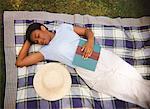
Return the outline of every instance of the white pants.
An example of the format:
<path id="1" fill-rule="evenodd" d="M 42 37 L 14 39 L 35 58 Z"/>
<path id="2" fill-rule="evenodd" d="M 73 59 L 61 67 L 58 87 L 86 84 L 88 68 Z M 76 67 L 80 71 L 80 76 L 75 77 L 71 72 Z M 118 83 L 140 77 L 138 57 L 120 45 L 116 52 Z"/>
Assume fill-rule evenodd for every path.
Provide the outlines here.
<path id="1" fill-rule="evenodd" d="M 99 92 L 102 92 L 115 97 L 122 100 L 136 104 L 148 109 L 150 109 L 150 81 L 146 80 L 145 81 L 139 73 L 137 73 L 136 69 L 119 57 L 111 52 L 106 50 L 102 48 L 101 50 L 100 57 L 98 61 L 97 67 L 95 71 L 96 72 L 91 71 L 81 68 L 77 67 L 76 70 L 77 72 L 91 88 Z"/>

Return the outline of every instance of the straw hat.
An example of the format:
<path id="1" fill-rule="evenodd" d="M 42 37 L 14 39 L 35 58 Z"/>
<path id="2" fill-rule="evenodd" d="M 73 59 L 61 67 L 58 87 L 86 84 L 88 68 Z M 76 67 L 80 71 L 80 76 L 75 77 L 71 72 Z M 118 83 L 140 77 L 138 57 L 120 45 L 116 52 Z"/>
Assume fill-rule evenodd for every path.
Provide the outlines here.
<path id="1" fill-rule="evenodd" d="M 65 67 L 65 66 L 60 63 L 53 62 L 46 64 L 42 65 L 38 65 L 36 74 L 35 75 L 33 81 L 33 85 L 38 95 L 44 99 L 51 101 L 53 101 L 58 100 L 62 98 L 67 94 L 70 92 L 71 84 L 71 78 L 70 74 L 66 68 Z"/>

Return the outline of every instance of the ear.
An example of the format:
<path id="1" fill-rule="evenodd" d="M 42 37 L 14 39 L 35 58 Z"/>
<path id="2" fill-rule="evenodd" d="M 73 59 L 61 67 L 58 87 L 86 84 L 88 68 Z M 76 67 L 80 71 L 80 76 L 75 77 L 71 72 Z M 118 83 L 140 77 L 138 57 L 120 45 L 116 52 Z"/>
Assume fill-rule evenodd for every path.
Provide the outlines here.
<path id="1" fill-rule="evenodd" d="M 47 29 L 43 26 L 40 27 L 42 31 L 45 31 Z"/>

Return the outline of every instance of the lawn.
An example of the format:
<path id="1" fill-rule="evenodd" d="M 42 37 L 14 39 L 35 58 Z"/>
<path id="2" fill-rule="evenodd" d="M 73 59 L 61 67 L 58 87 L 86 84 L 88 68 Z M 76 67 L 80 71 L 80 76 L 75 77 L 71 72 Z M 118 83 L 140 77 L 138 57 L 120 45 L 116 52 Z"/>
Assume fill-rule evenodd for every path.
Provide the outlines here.
<path id="1" fill-rule="evenodd" d="M 2 96 L 4 91 L 3 90 L 5 76 L 4 73 L 4 58 L 3 53 L 4 55 L 3 44 L 3 37 L 2 33 L 3 33 L 2 19 L 2 15 L 4 10 L 10 11 L 14 10 L 12 11 L 44 11 L 56 13 L 60 13 L 77 14 L 83 14 L 81 15 L 89 14 L 95 16 L 106 16 L 114 18 L 119 17 L 129 17 L 136 18 L 144 16 L 150 16 L 150 1 L 148 0 L 1 0 L 0 3 L 0 37 L 0 67 L 0 109 L 3 105 L 3 96 Z"/>
<path id="2" fill-rule="evenodd" d="M 77 14 L 75 13 L 82 14 L 88 14 L 96 16 L 100 16 L 119 17 L 140 17 L 146 15 L 150 15 L 149 4 L 149 0 L 4 0 L 6 1 L 1 1 L 1 6 L 2 10 L 21 10 L 40 11 L 47 11 L 51 12 L 60 13 Z"/>

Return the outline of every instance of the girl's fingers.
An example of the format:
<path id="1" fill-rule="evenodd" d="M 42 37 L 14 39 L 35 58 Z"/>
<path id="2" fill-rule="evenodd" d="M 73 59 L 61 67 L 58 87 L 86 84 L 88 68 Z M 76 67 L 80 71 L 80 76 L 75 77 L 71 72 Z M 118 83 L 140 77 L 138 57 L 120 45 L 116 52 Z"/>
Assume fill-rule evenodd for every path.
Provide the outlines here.
<path id="1" fill-rule="evenodd" d="M 85 51 L 84 50 L 86 46 L 84 44 L 81 49 L 81 51 Z"/>
<path id="2" fill-rule="evenodd" d="M 93 51 L 88 50 L 86 51 L 84 51 L 83 54 L 83 58 L 87 59 L 87 58 L 91 56 L 92 52 Z"/>
<path id="3" fill-rule="evenodd" d="M 85 45 L 82 46 L 81 51 L 83 52 L 82 57 L 82 58 L 86 59 L 90 56 L 91 56 L 93 50 L 85 44 Z"/>

